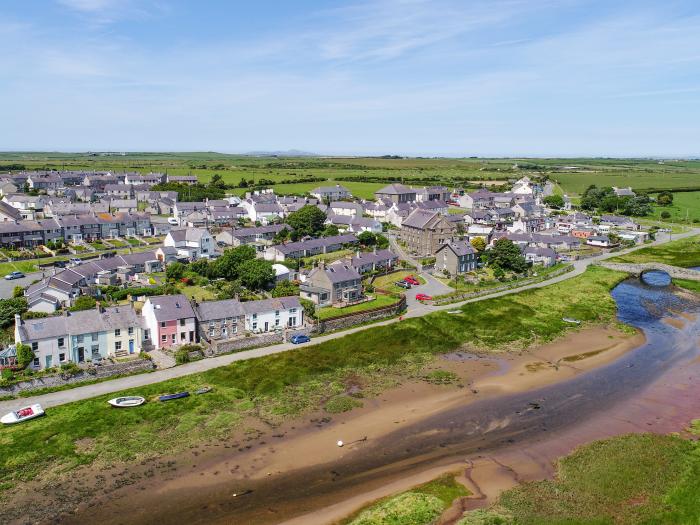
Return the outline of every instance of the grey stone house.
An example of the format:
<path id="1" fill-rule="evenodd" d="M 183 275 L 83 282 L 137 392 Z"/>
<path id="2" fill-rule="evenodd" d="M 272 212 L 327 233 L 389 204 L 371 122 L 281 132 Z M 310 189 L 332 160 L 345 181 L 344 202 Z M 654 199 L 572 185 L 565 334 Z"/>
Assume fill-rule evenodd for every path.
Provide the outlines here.
<path id="1" fill-rule="evenodd" d="M 435 269 L 439 271 L 446 272 L 453 276 L 473 271 L 477 268 L 477 253 L 468 241 L 461 240 L 459 241 L 451 241 L 444 244 L 436 251 L 436 258 Z"/>
<path id="2" fill-rule="evenodd" d="M 402 203 L 412 202 L 417 200 L 417 191 L 399 183 L 395 183 L 386 186 L 374 193 L 376 200 L 383 200 L 387 199 L 397 204 Z"/>
<path id="3" fill-rule="evenodd" d="M 415 209 L 402 223 L 399 234 L 400 239 L 404 242 L 408 251 L 421 256 L 433 256 L 441 246 L 447 242 L 452 240 L 456 234 L 457 227 L 439 212 L 421 209 Z"/>
<path id="4" fill-rule="evenodd" d="M 362 296 L 361 274 L 345 261 L 338 261 L 326 267 L 323 263 L 311 271 L 306 280 L 300 287 L 300 296 L 311 301 L 320 306 L 326 306 L 330 305 L 357 302 Z"/>

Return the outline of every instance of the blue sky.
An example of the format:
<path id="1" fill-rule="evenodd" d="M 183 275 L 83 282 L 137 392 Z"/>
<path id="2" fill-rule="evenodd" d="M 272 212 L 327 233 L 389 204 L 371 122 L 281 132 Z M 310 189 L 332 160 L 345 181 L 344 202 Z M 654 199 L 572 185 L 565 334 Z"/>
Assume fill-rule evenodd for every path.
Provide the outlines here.
<path id="1" fill-rule="evenodd" d="M 699 156 L 700 148 L 700 5 L 697 0 L 677 1 L 492 0 L 248 1 L 187 0 L 2 0 L 0 8 L 0 150 L 220 151 L 225 152 L 298 149 L 327 154 L 383 154 L 481 156 Z"/>

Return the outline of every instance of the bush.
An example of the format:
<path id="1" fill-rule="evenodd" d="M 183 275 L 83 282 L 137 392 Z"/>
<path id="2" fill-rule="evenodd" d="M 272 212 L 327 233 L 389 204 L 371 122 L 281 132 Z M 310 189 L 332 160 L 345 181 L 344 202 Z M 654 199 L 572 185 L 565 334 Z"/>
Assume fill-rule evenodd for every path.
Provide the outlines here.
<path id="1" fill-rule="evenodd" d="M 191 359 L 189 355 L 189 351 L 184 347 L 175 351 L 174 355 L 176 363 L 178 365 L 187 363 L 191 361 Z"/>
<path id="2" fill-rule="evenodd" d="M 341 396 L 336 396 L 328 400 L 325 405 L 325 410 L 330 413 L 340 413 L 349 411 L 354 408 L 363 406 L 361 401 L 359 401 L 355 398 L 343 395 L 339 395 Z"/>
<path id="3" fill-rule="evenodd" d="M 25 368 L 32 362 L 34 358 L 34 354 L 31 347 L 20 343 L 16 347 L 17 360 L 18 364 L 21 368 Z"/>
<path id="4" fill-rule="evenodd" d="M 662 219 L 668 219 L 671 217 L 671 213 L 667 211 L 663 211 L 660 216 L 661 216 Z"/>
<path id="5" fill-rule="evenodd" d="M 81 372 L 80 368 L 77 364 L 72 362 L 62 363 L 60 367 L 62 377 L 69 377 L 74 376 Z"/>
<path id="6" fill-rule="evenodd" d="M 69 308 L 69 311 L 76 311 L 89 310 L 96 307 L 96 299 L 92 297 L 88 296 L 81 296 L 74 300 L 73 306 Z"/>

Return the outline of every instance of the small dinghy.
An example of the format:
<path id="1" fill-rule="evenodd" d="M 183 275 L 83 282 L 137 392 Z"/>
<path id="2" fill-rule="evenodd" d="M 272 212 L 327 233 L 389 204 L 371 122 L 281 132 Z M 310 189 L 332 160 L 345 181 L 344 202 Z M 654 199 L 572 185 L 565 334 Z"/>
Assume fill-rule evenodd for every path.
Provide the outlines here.
<path id="1" fill-rule="evenodd" d="M 120 408 L 126 408 L 139 406 L 145 403 L 145 398 L 138 396 L 124 396 L 111 399 L 107 402 L 113 407 Z"/>
<path id="2" fill-rule="evenodd" d="M 178 399 L 189 397 L 189 392 L 185 391 L 186 392 L 182 392 L 171 394 L 163 395 L 158 398 L 161 402 Z"/>
<path id="3" fill-rule="evenodd" d="M 581 323 L 581 321 L 577 319 L 567 317 L 563 317 L 562 320 L 567 323 L 573 324 L 577 324 L 577 325 Z"/>
<path id="4" fill-rule="evenodd" d="M 21 422 L 43 416 L 45 413 L 40 404 L 36 404 L 8 413 L 0 418 L 0 422 L 7 425 Z"/>
<path id="5" fill-rule="evenodd" d="M 199 395 L 208 393 L 212 391 L 212 388 L 208 386 L 206 386 L 199 389 L 195 390 L 195 394 Z"/>

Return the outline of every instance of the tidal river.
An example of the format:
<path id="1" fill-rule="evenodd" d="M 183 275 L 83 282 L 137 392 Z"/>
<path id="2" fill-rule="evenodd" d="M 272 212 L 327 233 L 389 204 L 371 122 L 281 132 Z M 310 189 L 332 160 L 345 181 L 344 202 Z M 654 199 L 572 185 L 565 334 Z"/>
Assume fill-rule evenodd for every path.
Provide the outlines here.
<path id="1" fill-rule="evenodd" d="M 647 272 L 643 279 L 627 279 L 612 291 L 621 321 L 644 331 L 646 343 L 613 362 L 567 381 L 533 391 L 485 399 L 447 410 L 385 436 L 330 464 L 323 464 L 265 479 L 230 483 L 174 498 L 165 497 L 162 505 L 155 504 L 150 518 L 155 522 L 226 523 L 276 523 L 330 506 L 357 495 L 428 469 L 507 451 L 527 453 L 529 461 L 542 463 L 544 472 L 558 456 L 589 440 L 630 431 L 669 431 L 652 423 L 674 419 L 674 424 L 700 414 L 692 412 L 700 406 L 693 368 L 698 365 L 700 324 L 695 314 L 700 312 L 700 304 L 689 294 L 675 294 L 667 275 L 659 272 Z M 231 493 L 246 491 L 246 497 L 231 498 Z M 316 517 L 307 523 L 324 521 Z"/>

